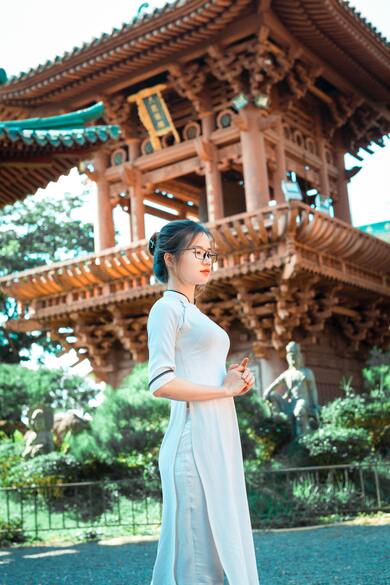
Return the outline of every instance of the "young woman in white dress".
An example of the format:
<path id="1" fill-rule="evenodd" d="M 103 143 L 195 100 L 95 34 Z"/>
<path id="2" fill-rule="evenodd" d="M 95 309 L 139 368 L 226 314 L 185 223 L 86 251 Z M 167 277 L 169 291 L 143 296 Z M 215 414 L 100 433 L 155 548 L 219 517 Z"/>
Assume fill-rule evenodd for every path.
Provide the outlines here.
<path id="1" fill-rule="evenodd" d="M 149 358 L 148 366 L 149 388 L 154 396 L 170 399 L 170 418 L 159 453 L 159 468 L 161 477 L 163 497 L 162 525 L 151 585 L 223 585 L 225 575 L 229 585 L 259 585 L 254 545 L 245 482 L 241 445 L 234 398 L 247 392 L 254 385 L 254 376 L 247 367 L 248 358 L 226 370 L 226 358 L 231 344 L 227 332 L 200 310 L 195 303 L 195 288 L 207 284 L 216 254 L 213 250 L 213 237 L 205 225 L 189 220 L 177 220 L 168 223 L 149 239 L 149 251 L 154 257 L 154 273 L 159 281 L 167 283 L 167 289 L 151 308 L 147 323 Z"/>

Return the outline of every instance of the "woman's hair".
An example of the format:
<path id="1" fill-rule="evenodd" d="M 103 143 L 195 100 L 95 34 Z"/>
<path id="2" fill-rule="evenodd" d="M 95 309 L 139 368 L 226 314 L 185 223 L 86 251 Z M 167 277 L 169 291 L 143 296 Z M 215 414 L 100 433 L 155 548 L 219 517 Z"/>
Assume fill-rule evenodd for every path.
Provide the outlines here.
<path id="1" fill-rule="evenodd" d="M 149 240 L 148 247 L 150 253 L 154 258 L 153 267 L 153 271 L 156 277 L 160 282 L 167 283 L 169 275 L 167 267 L 164 258 L 164 253 L 168 252 L 178 259 L 183 249 L 189 247 L 197 234 L 202 233 L 207 234 L 211 240 L 213 235 L 208 228 L 202 224 L 191 220 L 174 220 L 164 225 L 160 232 L 155 232 Z"/>

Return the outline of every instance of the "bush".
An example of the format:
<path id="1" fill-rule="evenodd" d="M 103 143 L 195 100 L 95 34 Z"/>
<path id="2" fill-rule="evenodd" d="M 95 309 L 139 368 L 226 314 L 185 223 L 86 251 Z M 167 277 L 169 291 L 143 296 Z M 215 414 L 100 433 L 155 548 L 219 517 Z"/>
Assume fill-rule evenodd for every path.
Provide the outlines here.
<path id="1" fill-rule="evenodd" d="M 53 452 L 49 454 L 43 454 L 27 461 L 22 461 L 9 472 L 6 483 L 8 487 L 25 488 L 11 493 L 11 497 L 18 503 L 22 499 L 26 508 L 37 498 L 46 505 L 51 512 L 62 512 L 66 511 L 83 520 L 89 520 L 97 517 L 111 509 L 117 497 L 118 489 L 116 484 L 98 484 L 92 483 L 85 486 L 80 486 L 76 483 L 85 481 L 88 476 L 95 475 L 94 480 L 102 480 L 98 470 L 102 471 L 102 463 L 82 465 L 72 455 Z M 113 470 L 104 468 L 102 475 L 107 475 Z M 114 472 L 115 477 L 119 476 L 118 472 Z M 75 485 L 60 485 L 62 484 L 77 484 Z"/>
<path id="2" fill-rule="evenodd" d="M 16 465 L 9 470 L 8 475 L 3 484 L 9 487 L 35 486 L 49 486 L 58 483 L 62 483 L 78 481 L 82 473 L 82 466 L 72 455 L 53 452 L 48 454 L 43 454 L 26 461 L 22 460 Z"/>
<path id="3" fill-rule="evenodd" d="M 75 436 L 70 438 L 70 451 L 80 463 L 99 461 L 111 466 L 118 461 L 125 463 L 130 456 L 136 456 L 140 454 L 147 459 L 151 454 L 157 461 L 158 453 L 169 416 L 169 405 L 167 401 L 153 397 L 147 389 L 147 369 L 146 364 L 137 364 L 119 388 L 114 390 L 108 386 L 105 392 L 105 399 L 95 411 L 88 431 L 84 431 Z"/>
<path id="4" fill-rule="evenodd" d="M 240 432 L 244 461 L 255 460 L 257 465 L 270 461 L 275 454 L 291 439 L 291 427 L 286 417 L 280 416 L 270 416 L 269 408 L 263 399 L 262 399 L 254 392 L 249 392 L 241 397 L 235 402 Z"/>
<path id="5" fill-rule="evenodd" d="M 343 429 L 336 427 L 328 426 L 317 430 L 303 436 L 298 439 L 298 443 L 307 449 L 308 455 L 310 460 L 310 464 L 319 465 L 330 465 L 356 462 L 361 460 L 369 454 L 371 449 L 369 433 L 364 429 L 352 429 L 347 428 Z"/>
<path id="6" fill-rule="evenodd" d="M 22 439 L 14 441 L 10 439 L 6 438 L 0 441 L 0 486 L 6 486 L 10 472 L 19 464 L 21 460 L 21 456 L 24 449 L 24 443 Z M 15 431 L 14 435 L 18 433 Z"/>
<path id="7" fill-rule="evenodd" d="M 23 543 L 26 539 L 22 529 L 22 525 L 20 520 L 16 521 L 11 521 L 7 522 L 0 517 L 0 546 L 6 546 L 13 543 Z"/>
<path id="8" fill-rule="evenodd" d="M 322 408 L 321 415 L 323 423 L 334 427 L 345 428 L 356 428 L 365 429 L 368 433 L 374 449 L 378 448 L 380 442 L 383 442 L 382 436 L 385 428 L 390 425 L 390 395 L 380 393 L 379 397 L 374 390 L 370 395 L 354 395 L 344 398 L 339 398 Z"/>
<path id="9" fill-rule="evenodd" d="M 380 433 L 378 437 L 378 441 L 377 445 L 378 451 L 382 456 L 387 457 L 390 455 L 390 425 L 387 425 Z"/>
<path id="10" fill-rule="evenodd" d="M 322 484 L 318 484 L 315 479 L 310 477 L 301 477 L 293 481 L 292 490 L 294 501 L 300 511 L 313 517 L 334 513 L 347 512 L 354 512 L 362 507 L 361 494 L 354 483 L 350 480 L 344 481 L 343 480 Z"/>
<path id="11" fill-rule="evenodd" d="M 366 367 L 363 370 L 363 376 L 366 388 L 369 390 L 374 388 L 381 392 L 390 392 L 390 349 L 386 352 L 375 347 L 371 351 Z"/>

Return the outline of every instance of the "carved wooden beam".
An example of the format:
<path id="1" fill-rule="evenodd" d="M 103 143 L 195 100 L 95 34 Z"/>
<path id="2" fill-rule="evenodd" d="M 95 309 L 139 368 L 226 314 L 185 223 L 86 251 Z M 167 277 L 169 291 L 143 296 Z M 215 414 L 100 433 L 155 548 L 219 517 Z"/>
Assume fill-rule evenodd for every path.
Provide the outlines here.
<path id="1" fill-rule="evenodd" d="M 133 138 L 138 137 L 139 124 L 137 122 L 135 110 L 129 102 L 127 98 L 124 94 L 114 94 L 114 95 L 102 97 L 105 108 L 104 117 L 107 123 L 112 124 L 119 124 L 126 138 Z"/>
<path id="2" fill-rule="evenodd" d="M 181 96 L 185 98 L 192 103 L 195 111 L 198 115 L 203 115 L 212 112 L 211 100 L 209 98 L 206 87 L 207 70 L 196 63 L 184 66 L 178 63 L 169 65 L 169 71 L 168 80 L 172 88 Z"/>
<path id="3" fill-rule="evenodd" d="M 290 71 L 286 75 L 286 82 L 289 89 L 289 94 L 282 96 L 280 102 L 281 109 L 288 109 L 297 101 L 303 98 L 314 85 L 316 80 L 320 75 L 323 70 L 319 67 L 309 66 L 300 60 L 295 62 Z"/>

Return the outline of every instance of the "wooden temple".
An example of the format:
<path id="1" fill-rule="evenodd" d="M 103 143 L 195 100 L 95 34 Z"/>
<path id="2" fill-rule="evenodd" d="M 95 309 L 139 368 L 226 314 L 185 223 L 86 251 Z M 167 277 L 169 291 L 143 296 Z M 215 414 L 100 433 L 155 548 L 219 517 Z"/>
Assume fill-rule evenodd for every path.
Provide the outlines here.
<path id="1" fill-rule="evenodd" d="M 353 376 L 355 387 L 361 386 L 360 370 L 370 348 L 389 346 L 390 269 L 390 244 L 351 226 L 347 181 L 359 168 L 359 148 L 370 150 L 370 143 L 383 144 L 383 138 L 390 130 L 390 55 L 388 42 L 343 0 L 190 0 L 174 2 L 18 77 L 6 80 L 0 86 L 0 119 L 22 123 L 25 118 L 60 117 L 72 111 L 105 105 L 98 123 L 112 129 L 120 126 L 121 134 L 104 141 L 97 139 L 88 155 L 74 152 L 85 171 L 97 184 L 97 216 L 95 226 L 95 254 L 2 277 L 0 290 L 18 300 L 19 318 L 7 325 L 17 330 L 45 329 L 68 350 L 75 349 L 80 359 L 89 359 L 97 377 L 116 386 L 137 362 L 148 360 L 146 326 L 148 312 L 166 286 L 155 282 L 145 232 L 145 213 L 168 220 L 188 217 L 208 224 L 221 258 L 197 304 L 231 334 L 231 358 L 251 354 L 261 391 L 285 368 L 284 347 L 291 339 L 301 342 L 306 363 L 316 374 L 321 403 L 337 395 L 341 376 Z M 7 169 L 0 193 L 4 205 L 37 188 L 30 178 L 38 174 L 0 161 L 0 173 Z M 118 205 L 128 213 L 129 241 L 127 246 L 117 246 L 113 210 Z M 358 167 L 349 173 L 344 169 L 344 153 L 354 154 Z M 375 206 L 375 192 L 366 194 Z"/>

